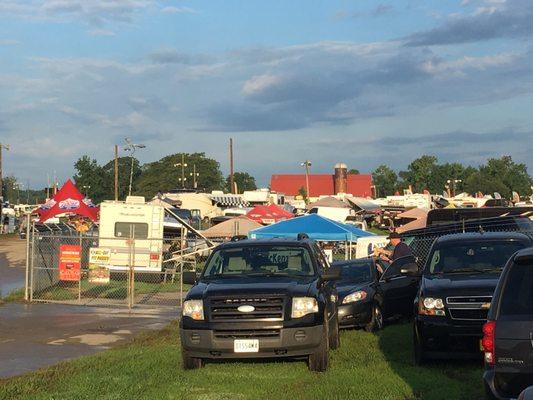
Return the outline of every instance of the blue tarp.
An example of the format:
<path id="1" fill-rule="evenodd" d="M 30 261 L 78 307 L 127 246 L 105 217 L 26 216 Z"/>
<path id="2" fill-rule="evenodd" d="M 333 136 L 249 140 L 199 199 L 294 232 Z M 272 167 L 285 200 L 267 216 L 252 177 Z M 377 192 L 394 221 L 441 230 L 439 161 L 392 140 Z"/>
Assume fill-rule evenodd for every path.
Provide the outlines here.
<path id="1" fill-rule="evenodd" d="M 374 234 L 360 229 L 353 225 L 340 223 L 315 214 L 309 214 L 304 216 L 282 221 L 275 224 L 256 229 L 249 232 L 248 237 L 252 239 L 271 238 L 296 238 L 299 233 L 305 233 L 312 239 L 322 241 L 356 241 L 360 237 L 374 236 Z"/>

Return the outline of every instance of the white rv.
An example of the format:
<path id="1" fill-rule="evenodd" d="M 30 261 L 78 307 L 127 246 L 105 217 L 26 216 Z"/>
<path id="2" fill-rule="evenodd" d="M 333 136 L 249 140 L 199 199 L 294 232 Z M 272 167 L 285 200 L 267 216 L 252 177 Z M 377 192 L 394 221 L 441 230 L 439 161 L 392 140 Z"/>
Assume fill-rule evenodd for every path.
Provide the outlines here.
<path id="1" fill-rule="evenodd" d="M 119 201 L 105 201 L 100 205 L 99 248 L 107 248 L 111 250 L 109 264 L 112 271 L 127 270 L 132 263 L 136 271 L 162 271 L 163 230 L 165 211 L 162 205 L 146 203 L 144 197 L 134 196 L 128 196 L 125 202 Z M 133 261 L 131 256 L 132 252 L 134 256 Z"/>

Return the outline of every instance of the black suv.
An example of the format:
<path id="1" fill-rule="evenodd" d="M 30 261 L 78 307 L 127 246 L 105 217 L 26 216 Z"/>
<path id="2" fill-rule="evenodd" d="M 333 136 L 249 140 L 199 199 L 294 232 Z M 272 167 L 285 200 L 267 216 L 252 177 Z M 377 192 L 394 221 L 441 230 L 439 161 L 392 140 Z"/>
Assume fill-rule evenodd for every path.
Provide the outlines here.
<path id="1" fill-rule="evenodd" d="M 517 251 L 532 245 L 531 239 L 523 234 L 511 232 L 468 233 L 443 236 L 437 239 L 433 245 L 423 272 L 419 290 L 415 300 L 414 339 L 415 361 L 419 365 L 429 358 L 480 357 L 480 340 L 482 336 L 482 327 L 486 320 L 491 300 L 502 270 L 509 258 Z"/>
<path id="2" fill-rule="evenodd" d="M 306 357 L 311 371 L 326 371 L 329 360 L 329 350 L 339 347 L 339 331 L 336 302 L 337 295 L 334 281 L 340 277 L 338 271 L 329 271 L 329 265 L 323 253 L 314 241 L 307 239 L 299 240 L 270 239 L 266 240 L 245 240 L 226 243 L 216 248 L 208 259 L 202 273 L 188 293 L 184 302 L 180 324 L 183 361 L 183 368 L 190 369 L 201 367 L 204 359 Z M 185 274 L 184 283 L 196 280 Z"/>
<path id="3" fill-rule="evenodd" d="M 508 399 L 518 397 L 519 393 L 533 383 L 533 248 L 529 247 L 515 254 L 509 261 L 502 275 L 492 301 L 487 323 L 483 327 L 484 336 L 482 341 L 483 349 L 485 353 L 485 372 L 483 378 L 488 399 Z"/>

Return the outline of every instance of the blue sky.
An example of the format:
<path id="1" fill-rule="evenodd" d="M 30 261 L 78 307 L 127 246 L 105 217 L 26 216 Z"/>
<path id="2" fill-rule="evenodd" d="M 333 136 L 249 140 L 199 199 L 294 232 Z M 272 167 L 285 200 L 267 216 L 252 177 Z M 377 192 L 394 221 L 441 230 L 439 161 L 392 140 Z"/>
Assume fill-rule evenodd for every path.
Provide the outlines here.
<path id="1" fill-rule="evenodd" d="M 138 155 L 142 162 L 154 161 L 169 153 L 202 151 L 220 162 L 225 173 L 228 168 L 227 143 L 230 136 L 235 140 L 237 170 L 252 172 L 264 186 L 272 173 L 298 172 L 301 159 L 311 159 L 315 172 L 328 172 L 339 160 L 366 173 L 384 162 L 399 170 L 421 154 L 434 154 L 442 161 L 458 161 L 476 166 L 489 158 L 507 154 L 533 168 L 533 23 L 533 2 L 526 0 L 285 1 L 55 0 L 1 0 L 0 11 L 0 141 L 13 146 L 5 156 L 5 171 L 36 187 L 46 182 L 46 175 L 56 173 L 62 179 L 72 175 L 74 161 L 85 153 L 104 163 L 112 157 L 113 145 L 128 136 L 148 146 Z"/>

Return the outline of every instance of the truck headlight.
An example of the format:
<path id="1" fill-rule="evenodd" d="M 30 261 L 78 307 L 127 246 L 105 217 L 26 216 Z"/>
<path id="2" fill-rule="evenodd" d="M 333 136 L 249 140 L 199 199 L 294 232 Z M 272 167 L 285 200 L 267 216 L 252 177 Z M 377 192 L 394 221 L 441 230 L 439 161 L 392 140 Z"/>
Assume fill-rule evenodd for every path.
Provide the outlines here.
<path id="1" fill-rule="evenodd" d="M 346 304 L 355 302 L 363 300 L 367 297 L 367 293 L 365 291 L 361 290 L 362 291 L 357 291 L 352 293 L 343 298 L 342 304 Z"/>
<path id="2" fill-rule="evenodd" d="M 441 316 L 445 316 L 444 306 L 444 302 L 441 298 L 421 297 L 418 304 L 418 313 L 422 315 Z"/>
<path id="3" fill-rule="evenodd" d="M 294 297 L 292 300 L 292 307 L 291 318 L 299 318 L 309 314 L 318 312 L 318 304 L 316 299 L 311 297 Z"/>
<path id="4" fill-rule="evenodd" d="M 203 300 L 188 300 L 183 303 L 182 315 L 187 316 L 195 320 L 204 320 L 203 305 Z"/>

